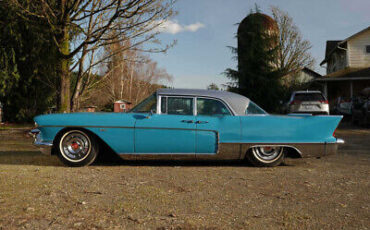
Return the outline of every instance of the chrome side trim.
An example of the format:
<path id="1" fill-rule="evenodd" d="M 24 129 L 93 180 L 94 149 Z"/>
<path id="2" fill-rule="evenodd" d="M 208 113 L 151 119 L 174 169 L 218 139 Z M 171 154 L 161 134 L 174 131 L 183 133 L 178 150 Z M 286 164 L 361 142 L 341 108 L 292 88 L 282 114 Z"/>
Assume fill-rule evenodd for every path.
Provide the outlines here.
<path id="1" fill-rule="evenodd" d="M 277 143 L 273 143 L 253 144 L 242 144 L 242 158 L 240 159 L 244 159 L 246 154 L 252 147 L 267 146 L 280 146 L 288 148 L 291 148 L 297 151 L 298 154 L 303 158 L 315 157 L 319 157 L 328 155 L 332 155 L 337 153 L 338 144 L 342 143 L 341 141 L 333 143 L 280 143 L 282 144 Z"/>
<path id="2" fill-rule="evenodd" d="M 180 128 L 162 127 L 137 127 L 119 126 L 100 126 L 82 125 L 64 125 L 66 126 L 58 125 L 46 125 L 38 127 L 50 127 L 69 128 L 112 128 L 133 129 L 152 129 L 171 130 L 182 130 L 199 131 L 203 131 L 219 133 L 216 130 L 200 129 L 193 128 L 195 129 L 188 128 L 190 129 L 184 128 Z"/>
<path id="3" fill-rule="evenodd" d="M 338 145 L 344 140 L 339 139 L 334 143 L 281 143 L 283 144 L 275 143 L 265 143 L 261 144 L 255 143 L 220 143 L 217 153 L 205 153 L 201 154 L 193 153 L 181 153 L 177 154 L 165 153 L 160 154 L 146 153 L 141 154 L 137 153 L 132 154 L 126 153 L 119 154 L 120 157 L 126 160 L 238 160 L 245 159 L 247 151 L 253 147 L 274 146 L 289 148 L 296 150 L 299 155 L 303 158 L 314 157 L 319 157 L 323 156 L 336 154 Z"/>

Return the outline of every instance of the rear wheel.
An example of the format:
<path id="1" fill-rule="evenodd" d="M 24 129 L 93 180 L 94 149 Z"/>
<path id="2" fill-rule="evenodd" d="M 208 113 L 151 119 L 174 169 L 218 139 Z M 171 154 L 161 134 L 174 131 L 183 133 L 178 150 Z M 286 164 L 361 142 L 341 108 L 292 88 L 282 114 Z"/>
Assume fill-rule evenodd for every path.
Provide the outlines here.
<path id="1" fill-rule="evenodd" d="M 66 165 L 75 167 L 82 166 L 86 166 L 92 164 L 96 158 L 98 154 L 99 148 L 98 142 L 97 142 L 95 137 L 83 131 L 79 130 L 70 130 L 63 133 L 60 137 L 58 143 L 57 150 L 57 154 L 60 160 Z"/>
<path id="2" fill-rule="evenodd" d="M 284 149 L 283 147 L 275 146 L 258 146 L 251 148 L 248 152 L 246 156 L 250 163 L 252 163 L 254 166 L 271 167 L 280 165 L 283 162 L 284 158 Z"/>

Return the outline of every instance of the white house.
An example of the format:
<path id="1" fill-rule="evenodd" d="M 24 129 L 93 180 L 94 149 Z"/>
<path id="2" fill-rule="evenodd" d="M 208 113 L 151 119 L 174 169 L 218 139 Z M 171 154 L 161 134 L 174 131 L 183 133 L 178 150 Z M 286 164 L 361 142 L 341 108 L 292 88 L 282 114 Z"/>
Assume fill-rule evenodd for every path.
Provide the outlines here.
<path id="1" fill-rule="evenodd" d="M 361 31 L 343 40 L 327 41 L 326 46 L 325 58 L 319 65 L 326 65 L 327 74 L 321 78 L 317 78 L 316 81 L 323 83 L 323 91 L 329 99 L 331 101 L 340 96 L 351 97 L 358 94 L 363 89 L 370 86 L 370 26 Z"/>

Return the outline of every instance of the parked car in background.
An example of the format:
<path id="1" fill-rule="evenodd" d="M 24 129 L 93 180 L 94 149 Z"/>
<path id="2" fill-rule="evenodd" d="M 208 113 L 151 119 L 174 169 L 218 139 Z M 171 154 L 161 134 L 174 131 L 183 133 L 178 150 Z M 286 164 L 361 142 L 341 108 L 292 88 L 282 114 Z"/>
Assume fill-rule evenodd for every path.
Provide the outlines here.
<path id="1" fill-rule="evenodd" d="M 297 91 L 293 92 L 289 101 L 287 104 L 287 113 L 307 113 L 316 115 L 320 114 L 325 115 L 329 115 L 329 106 L 328 101 L 323 94 L 319 91 L 312 91 L 306 90 L 308 91 Z"/>
<path id="2" fill-rule="evenodd" d="M 370 124 L 370 88 L 365 88 L 365 89 L 361 91 L 361 95 L 359 96 L 354 97 L 352 105 L 352 123 L 366 126 Z"/>
<path id="3" fill-rule="evenodd" d="M 348 97 L 338 97 L 335 101 L 333 106 L 332 113 L 332 114 L 336 114 L 340 115 L 349 116 L 352 114 L 352 99 Z"/>
<path id="4" fill-rule="evenodd" d="M 124 159 L 160 159 L 203 160 L 240 160 L 247 159 L 256 166 L 275 166 L 280 164 L 285 156 L 302 157 L 317 157 L 336 153 L 338 144 L 344 142 L 334 136 L 335 130 L 343 116 L 328 116 L 292 115 L 287 116 L 275 115 L 270 115 L 246 97 L 231 92 L 208 90 L 174 89 L 159 89 L 152 95 L 136 106 L 128 113 L 79 113 L 44 115 L 38 116 L 34 119 L 38 127 L 31 132 L 35 135 L 35 145 L 39 146 L 46 154 L 55 154 L 68 166 L 82 166 L 91 164 L 96 158 L 98 154 L 104 154 L 103 148 L 107 146 Z"/>

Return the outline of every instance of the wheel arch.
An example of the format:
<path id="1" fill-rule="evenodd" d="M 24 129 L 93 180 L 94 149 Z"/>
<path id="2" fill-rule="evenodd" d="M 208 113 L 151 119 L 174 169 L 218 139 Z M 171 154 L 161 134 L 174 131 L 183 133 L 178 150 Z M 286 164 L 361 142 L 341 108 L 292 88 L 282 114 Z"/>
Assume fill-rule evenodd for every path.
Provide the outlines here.
<path id="1" fill-rule="evenodd" d="M 284 148 L 285 156 L 285 157 L 294 158 L 302 158 L 302 153 L 299 149 L 294 146 L 290 145 L 284 145 L 274 144 L 270 146 L 277 146 L 282 147 Z M 249 151 L 252 151 L 252 148 L 261 146 L 265 145 L 269 145 L 267 144 L 260 145 L 256 144 L 254 145 L 250 145 L 247 149 L 243 154 L 244 154 L 244 158 L 246 158 L 247 154 L 251 152 Z"/>
<path id="2" fill-rule="evenodd" d="M 53 141 L 53 146 L 51 154 L 54 155 L 56 155 L 56 146 L 58 146 L 58 143 L 57 143 L 64 133 L 65 133 L 71 130 L 77 130 L 85 132 L 90 135 L 94 137 L 97 140 L 101 151 L 100 152 L 102 153 L 108 151 L 115 153 L 112 149 L 104 140 L 95 133 L 92 131 L 86 128 L 82 127 L 66 127 L 62 129 L 56 134 L 56 135 Z"/>

